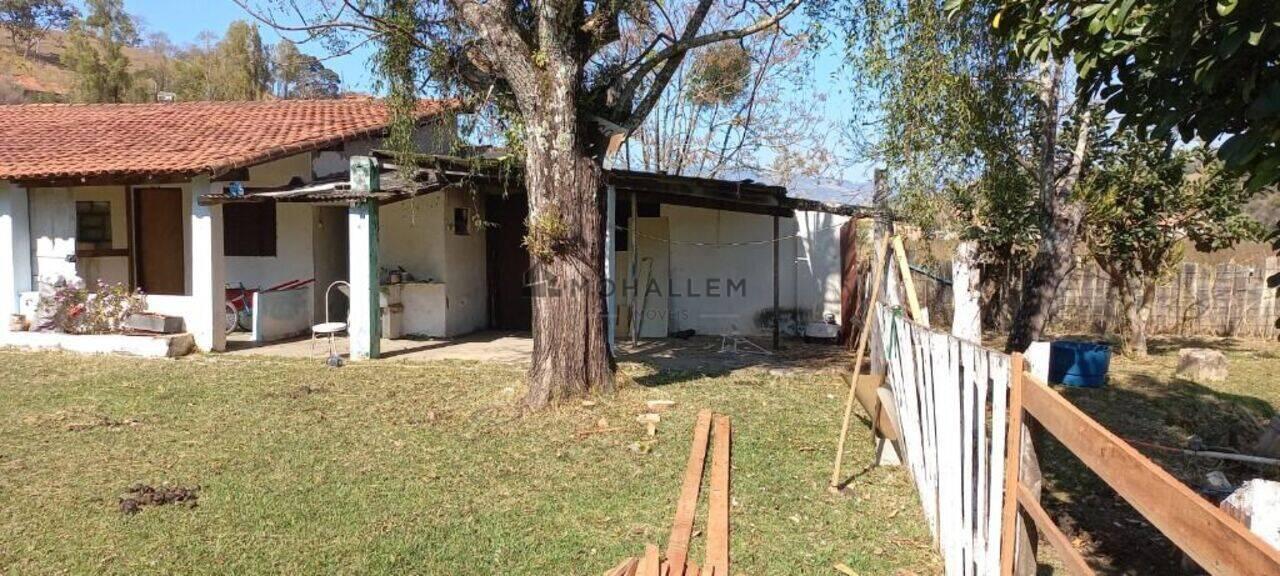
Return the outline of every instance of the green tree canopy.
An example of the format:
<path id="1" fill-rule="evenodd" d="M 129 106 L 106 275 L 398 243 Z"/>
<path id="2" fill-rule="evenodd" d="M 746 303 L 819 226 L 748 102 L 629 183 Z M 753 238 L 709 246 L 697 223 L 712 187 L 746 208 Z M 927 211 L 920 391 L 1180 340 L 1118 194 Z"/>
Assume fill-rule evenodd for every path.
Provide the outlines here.
<path id="1" fill-rule="evenodd" d="M 75 74 L 74 99 L 83 102 L 123 102 L 128 99 L 133 81 L 129 68 L 129 60 L 123 49 L 138 42 L 137 26 L 132 16 L 124 10 L 123 0 L 89 0 L 86 4 L 88 14 L 85 18 L 73 20 L 69 28 L 68 45 L 62 57 L 63 61 Z"/>
<path id="2" fill-rule="evenodd" d="M 974 5 L 985 12 L 994 26 L 1014 40 L 1023 55 L 1037 60 L 1051 54 L 1072 54 L 1081 78 L 1077 88 L 1083 95 L 1101 97 L 1109 110 L 1122 114 L 1124 126 L 1132 126 L 1159 139 L 1174 131 L 1186 142 L 1196 137 L 1208 143 L 1223 139 L 1218 153 L 1228 169 L 1246 174 L 1252 191 L 1280 180 L 1280 36 L 1280 3 L 1273 0 L 1000 0 L 985 6 Z M 955 8 L 970 0 L 948 0 Z"/>
<path id="3" fill-rule="evenodd" d="M 26 58 L 34 46 L 50 29 L 67 27 L 77 14 L 76 8 L 64 0 L 0 0 L 0 27 L 7 32 L 14 47 Z"/>
<path id="4" fill-rule="evenodd" d="M 1215 159 L 1209 147 L 1175 150 L 1170 139 L 1145 139 L 1134 129 L 1120 129 L 1095 149 L 1095 168 L 1080 190 L 1089 208 L 1082 231 L 1091 255 L 1108 275 L 1124 309 L 1128 332 L 1126 351 L 1142 356 L 1146 354 L 1147 325 L 1157 286 L 1181 261 L 1184 242 L 1190 240 L 1201 251 L 1220 250 L 1258 235 L 1259 225 L 1244 211 L 1248 194 L 1241 180 L 1227 174 L 1221 161 Z"/>

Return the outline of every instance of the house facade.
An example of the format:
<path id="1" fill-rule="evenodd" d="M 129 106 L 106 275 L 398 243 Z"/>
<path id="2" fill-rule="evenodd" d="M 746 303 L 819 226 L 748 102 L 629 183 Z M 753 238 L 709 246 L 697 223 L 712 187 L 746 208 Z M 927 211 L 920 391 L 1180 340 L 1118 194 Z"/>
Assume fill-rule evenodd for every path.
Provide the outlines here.
<path id="1" fill-rule="evenodd" d="M 142 290 L 149 311 L 180 317 L 201 350 L 225 349 L 229 286 L 248 288 L 253 309 L 250 333 L 234 336 L 261 343 L 306 333 L 312 324 L 334 318 L 350 320 L 353 356 L 376 356 L 381 337 L 424 336 L 448 338 L 484 329 L 528 330 L 532 293 L 529 255 L 522 245 L 527 204 L 520 188 L 448 170 L 456 135 L 455 102 L 423 101 L 416 140 L 432 178 L 428 183 L 405 180 L 377 153 L 389 118 L 383 104 L 369 100 L 105 105 L 25 105 L 0 107 L 0 304 L 1 330 L 8 331 L 11 314 L 33 314 L 41 285 L 118 283 Z M 611 170 L 609 175 L 612 311 L 616 334 L 657 337 L 688 330 L 703 334 L 766 335 L 770 315 L 820 321 L 825 314 L 840 317 L 849 243 L 840 241 L 852 213 L 791 202 L 781 187 Z M 325 289 L 337 280 L 347 282 L 339 295 Z"/>

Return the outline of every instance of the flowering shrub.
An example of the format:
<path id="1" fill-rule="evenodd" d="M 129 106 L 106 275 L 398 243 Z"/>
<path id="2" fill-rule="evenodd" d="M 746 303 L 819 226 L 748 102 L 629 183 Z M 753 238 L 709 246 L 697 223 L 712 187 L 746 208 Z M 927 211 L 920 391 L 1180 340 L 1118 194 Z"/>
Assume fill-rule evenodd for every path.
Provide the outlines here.
<path id="1" fill-rule="evenodd" d="M 130 292 L 125 284 L 107 284 L 99 280 L 92 291 L 82 284 L 69 284 L 55 288 L 51 297 L 42 297 L 40 301 L 40 316 L 49 319 L 50 326 L 55 330 L 71 334 L 99 334 L 120 332 L 129 315 L 145 311 L 145 299 L 140 291 Z"/>

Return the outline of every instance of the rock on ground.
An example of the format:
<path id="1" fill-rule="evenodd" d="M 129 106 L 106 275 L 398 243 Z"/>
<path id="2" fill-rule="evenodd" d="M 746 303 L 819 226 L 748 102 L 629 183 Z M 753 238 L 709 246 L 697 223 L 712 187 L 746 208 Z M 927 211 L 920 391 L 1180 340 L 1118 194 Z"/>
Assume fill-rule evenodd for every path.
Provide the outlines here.
<path id="1" fill-rule="evenodd" d="M 1179 350 L 1179 356 L 1178 366 L 1175 372 L 1175 376 L 1196 382 L 1220 382 L 1226 379 L 1228 375 L 1227 359 L 1224 354 L 1216 350 L 1199 348 L 1185 348 Z"/>

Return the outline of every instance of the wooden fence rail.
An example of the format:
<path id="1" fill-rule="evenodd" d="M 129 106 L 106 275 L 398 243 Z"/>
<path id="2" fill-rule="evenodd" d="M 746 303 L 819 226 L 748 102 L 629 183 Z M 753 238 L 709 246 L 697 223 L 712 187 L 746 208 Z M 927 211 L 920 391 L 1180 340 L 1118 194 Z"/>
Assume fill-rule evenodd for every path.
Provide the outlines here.
<path id="1" fill-rule="evenodd" d="M 1253 575 L 1280 575 L 1280 552 L 1259 538 L 1238 521 L 1216 507 L 1084 413 L 1047 385 L 1030 374 L 1017 370 L 1012 381 L 1011 422 L 1020 418 L 1017 414 L 1025 412 L 1078 458 L 1177 546 L 1211 574 Z M 1088 566 L 1040 507 L 1039 503 L 1018 481 L 1018 458 L 1011 458 L 1006 469 L 1006 484 L 1017 486 L 1015 493 L 1005 493 L 1006 519 L 1009 511 L 1018 507 L 1028 511 L 1059 555 L 1076 574 L 1093 574 Z M 1011 426 L 1008 432 L 1012 448 L 1021 432 Z M 1014 358 L 1014 367 L 1021 368 L 1021 358 Z"/>
<path id="2" fill-rule="evenodd" d="M 1211 574 L 1280 575 L 1280 553 L 1087 415 L 1044 383 L 1025 372 L 1021 355 L 1007 356 L 906 319 L 900 309 L 878 304 L 874 307 L 873 362 L 882 372 L 867 380 L 883 385 L 875 396 L 863 391 L 867 404 L 874 396 L 889 413 L 885 421 L 874 415 L 872 424 L 881 429 L 893 428 L 893 443 L 905 463 L 919 495 L 925 518 L 943 558 L 945 573 L 950 576 L 989 575 L 1008 576 L 1014 574 L 1016 539 L 1023 518 L 1032 521 L 1073 574 L 1093 574 L 1091 567 L 1043 509 L 1035 492 L 1023 483 L 1022 466 L 1036 464 L 1024 444 L 1024 420 L 1036 422 L 1145 517 L 1157 529 Z"/>

